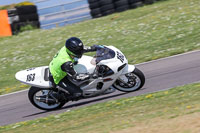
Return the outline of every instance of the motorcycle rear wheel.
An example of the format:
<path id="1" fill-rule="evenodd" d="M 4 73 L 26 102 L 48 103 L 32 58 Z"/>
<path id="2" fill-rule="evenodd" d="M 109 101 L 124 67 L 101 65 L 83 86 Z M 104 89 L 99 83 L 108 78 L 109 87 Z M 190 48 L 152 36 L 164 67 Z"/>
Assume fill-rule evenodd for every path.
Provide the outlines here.
<path id="1" fill-rule="evenodd" d="M 28 97 L 31 103 L 36 107 L 40 109 L 49 111 L 59 109 L 64 106 L 64 103 L 65 105 L 66 101 L 59 101 L 55 103 L 50 104 L 36 100 L 38 99 L 35 98 L 39 97 L 43 97 L 45 98 L 49 92 L 49 91 L 53 91 L 53 93 L 57 93 L 55 91 L 43 88 L 34 87 L 30 87 L 28 94 Z"/>
<path id="2" fill-rule="evenodd" d="M 133 72 L 125 74 L 123 77 L 123 78 L 116 80 L 116 81 L 113 85 L 113 87 L 120 91 L 127 92 L 131 92 L 136 91 L 142 88 L 145 82 L 145 77 L 142 71 L 141 71 L 137 68 L 135 68 Z"/>

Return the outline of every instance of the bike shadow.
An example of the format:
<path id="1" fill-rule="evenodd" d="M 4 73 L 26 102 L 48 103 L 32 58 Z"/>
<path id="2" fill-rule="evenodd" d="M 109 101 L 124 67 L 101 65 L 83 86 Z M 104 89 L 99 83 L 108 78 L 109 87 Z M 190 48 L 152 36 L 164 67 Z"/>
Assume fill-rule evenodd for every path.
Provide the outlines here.
<path id="1" fill-rule="evenodd" d="M 123 95 L 128 94 L 128 93 L 123 92 L 118 94 L 107 96 L 102 97 L 101 95 L 101 98 L 96 97 L 94 100 L 94 96 L 92 100 L 91 97 L 89 101 L 89 99 L 87 100 L 88 99 L 84 99 L 88 101 L 84 101 L 76 103 L 66 106 L 65 106 L 62 108 L 58 110 L 73 108 L 76 107 L 80 107 L 86 105 L 90 105 L 92 103 L 99 103 L 101 101 L 116 97 Z"/>
<path id="2" fill-rule="evenodd" d="M 110 96 L 100 96 L 100 98 L 96 97 L 86 99 L 83 99 L 88 101 L 82 101 L 82 103 L 80 99 L 80 101 L 76 101 L 76 103 L 65 106 L 59 109 L 54 110 L 50 111 L 44 111 L 28 115 L 24 116 L 23 118 L 25 118 L 39 115 L 52 112 L 56 112 L 61 113 L 60 111 L 68 109 L 72 109 L 84 106 L 85 105 L 90 105 L 94 103 L 100 103 L 98 102 L 105 101 L 106 103 L 106 100 L 116 97 L 121 96 L 129 93 L 124 92 L 120 92 L 122 93 L 112 95 L 108 94 Z M 72 101 L 71 103 L 73 103 Z"/>

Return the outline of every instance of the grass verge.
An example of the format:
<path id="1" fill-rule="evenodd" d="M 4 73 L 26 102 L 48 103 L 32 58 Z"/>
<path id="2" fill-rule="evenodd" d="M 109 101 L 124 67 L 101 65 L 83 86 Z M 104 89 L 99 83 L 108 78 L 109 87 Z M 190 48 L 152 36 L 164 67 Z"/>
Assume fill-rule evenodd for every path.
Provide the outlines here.
<path id="1" fill-rule="evenodd" d="M 190 51 L 200 49 L 200 14 L 199 16 L 200 8 L 200 0 L 167 0 L 169 1 L 158 2 L 152 5 L 146 6 L 120 13 L 116 13 L 106 17 L 87 21 L 63 27 L 50 30 L 38 30 L 28 31 L 18 34 L 20 35 L 4 38 L 0 38 L 0 88 L 0 94 L 4 94 L 25 88 L 20 88 L 21 84 L 15 80 L 14 76 L 16 72 L 23 69 L 41 66 L 48 65 L 55 53 L 64 45 L 66 38 L 73 36 L 80 37 L 83 41 L 85 45 L 100 44 L 109 45 L 113 45 L 122 50 L 122 51 L 127 57 L 130 64 L 133 64 L 148 61 Z"/>
<path id="2" fill-rule="evenodd" d="M 99 133 L 116 132 L 120 133 L 143 132 L 153 133 L 157 132 L 168 133 L 198 133 L 195 131 L 200 131 L 200 102 L 199 104 L 200 96 L 200 83 L 196 83 L 179 87 L 178 87 L 165 91 L 128 98 L 125 98 L 117 100 L 97 104 L 79 109 L 74 110 L 60 114 L 52 115 L 48 117 L 29 121 L 22 122 L 11 125 L 5 126 L 0 127 L 0 132 L 11 133 L 23 132 L 23 131 L 35 133 L 40 132 L 46 133 L 53 132 L 51 133 L 57 132 L 62 133 L 66 132 L 75 133 Z"/>

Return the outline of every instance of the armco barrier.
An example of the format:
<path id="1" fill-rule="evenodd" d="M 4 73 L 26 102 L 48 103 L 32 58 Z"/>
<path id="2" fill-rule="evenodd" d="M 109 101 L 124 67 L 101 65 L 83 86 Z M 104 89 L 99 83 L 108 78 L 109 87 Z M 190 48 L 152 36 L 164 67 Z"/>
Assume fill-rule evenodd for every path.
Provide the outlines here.
<path id="1" fill-rule="evenodd" d="M 5 36 L 12 36 L 12 33 L 8 18 L 8 14 L 7 10 L 0 10 L 0 37 Z"/>
<path id="2" fill-rule="evenodd" d="M 41 28 L 46 29 L 54 28 L 55 27 L 62 26 L 73 23 L 78 22 L 85 20 L 91 19 L 90 10 L 88 6 L 89 6 L 87 0 L 64 0 L 61 2 L 57 2 L 57 3 L 52 0 L 47 0 L 43 1 L 39 1 L 34 3 L 38 6 L 39 19 L 40 17 Z M 46 5 L 48 6 L 43 6 Z"/>

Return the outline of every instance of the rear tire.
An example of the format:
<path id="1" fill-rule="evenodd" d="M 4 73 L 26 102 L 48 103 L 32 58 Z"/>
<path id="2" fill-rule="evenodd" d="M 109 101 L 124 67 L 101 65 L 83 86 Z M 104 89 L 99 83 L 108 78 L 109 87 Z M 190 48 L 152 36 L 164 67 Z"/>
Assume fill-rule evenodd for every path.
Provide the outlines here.
<path id="1" fill-rule="evenodd" d="M 125 74 L 124 78 L 120 80 L 119 79 L 113 84 L 113 88 L 114 86 L 117 90 L 125 92 L 131 92 L 136 91 L 142 88 L 145 82 L 145 77 L 142 71 L 141 71 L 137 68 L 135 68 L 134 71 L 129 73 Z M 127 81 L 128 79 L 128 82 L 125 83 L 125 81 Z M 126 76 L 126 79 L 125 78 Z"/>
<path id="2" fill-rule="evenodd" d="M 60 101 L 57 103 L 52 105 L 48 105 L 48 104 L 42 102 L 38 102 L 35 98 L 37 93 L 44 91 L 50 91 L 49 89 L 41 88 L 34 87 L 30 87 L 28 94 L 28 97 L 31 103 L 36 107 L 43 110 L 47 110 L 47 111 L 59 109 L 65 105 L 63 104 L 67 103 L 64 101 Z"/>

